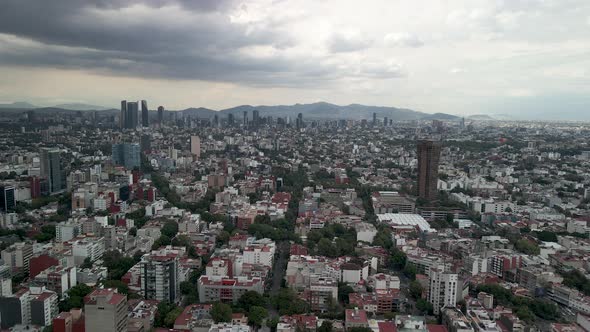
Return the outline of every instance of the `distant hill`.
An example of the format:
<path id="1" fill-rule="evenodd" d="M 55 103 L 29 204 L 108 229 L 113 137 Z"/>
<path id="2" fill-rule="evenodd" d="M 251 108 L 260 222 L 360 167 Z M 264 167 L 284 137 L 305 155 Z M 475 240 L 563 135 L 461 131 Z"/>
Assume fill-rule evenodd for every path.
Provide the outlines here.
<path id="1" fill-rule="evenodd" d="M 99 106 L 80 103 L 68 103 L 64 104 L 60 104 L 52 107 L 62 109 L 68 110 L 85 111 L 106 110 L 110 108 L 107 107 Z"/>
<path id="2" fill-rule="evenodd" d="M 454 115 L 443 113 L 435 113 L 433 114 L 429 114 L 422 117 L 422 120 L 436 120 L 453 121 L 457 121 L 461 119 L 460 117 Z"/>
<path id="3" fill-rule="evenodd" d="M 38 107 L 34 105 L 26 102 L 12 102 L 14 103 L 10 103 L 0 104 L 0 108 L 19 109 L 31 109 L 36 108 Z"/>
<path id="4" fill-rule="evenodd" d="M 195 117 L 208 118 L 212 117 L 216 114 L 220 113 L 217 111 L 201 107 L 198 108 L 190 108 L 180 111 L 185 115 L 193 116 Z"/>
<path id="5" fill-rule="evenodd" d="M 459 121 L 459 117 L 453 115 L 442 113 L 430 114 L 403 108 L 363 105 L 359 104 L 339 105 L 322 102 L 307 104 L 279 105 L 270 106 L 264 105 L 257 106 L 247 105 L 238 106 L 218 111 L 202 107 L 196 108 L 189 108 L 177 111 L 184 115 L 202 118 L 212 118 L 217 114 L 224 118 L 233 113 L 236 119 L 241 119 L 245 110 L 251 119 L 253 110 L 258 110 L 261 116 L 284 117 L 290 116 L 293 120 L 300 112 L 306 120 L 313 119 L 332 120 L 347 119 L 358 120 L 365 119 L 371 121 L 374 112 L 381 122 L 385 117 L 394 121 L 427 120 L 437 119 L 448 121 Z M 78 103 L 62 104 L 50 107 L 40 107 L 24 102 L 5 104 L 5 108 L 0 107 L 4 111 L 21 111 L 25 109 L 33 109 L 39 112 L 98 111 L 117 112 L 117 108 L 108 108 L 100 106 Z"/>
<path id="6" fill-rule="evenodd" d="M 488 115 L 484 114 L 478 114 L 476 115 L 472 115 L 468 117 L 468 119 L 473 120 L 481 121 L 485 121 L 496 120 L 496 119 Z"/>
<path id="7" fill-rule="evenodd" d="M 319 103 L 305 104 L 266 106 L 263 105 L 259 106 L 243 105 L 219 111 L 224 114 L 232 113 L 237 117 L 241 116 L 245 110 L 248 112 L 250 117 L 253 110 L 258 110 L 261 116 L 290 117 L 295 118 L 300 112 L 305 118 L 322 119 L 366 119 L 371 120 L 374 112 L 379 119 L 386 117 L 395 121 L 408 120 L 418 120 L 433 116 L 429 114 L 408 109 L 391 107 L 371 106 L 356 104 L 352 104 L 344 106 L 337 105 L 324 102 L 317 102 Z M 449 120 L 454 120 L 459 118 L 451 115 L 439 113 L 438 118 Z"/>

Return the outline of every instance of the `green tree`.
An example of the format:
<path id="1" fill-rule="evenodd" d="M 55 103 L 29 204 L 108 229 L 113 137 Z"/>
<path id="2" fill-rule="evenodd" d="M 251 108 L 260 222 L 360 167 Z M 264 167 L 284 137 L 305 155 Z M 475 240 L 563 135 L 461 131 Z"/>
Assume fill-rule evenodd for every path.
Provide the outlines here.
<path id="1" fill-rule="evenodd" d="M 68 296 L 64 300 L 59 303 L 59 307 L 60 311 L 68 311 L 74 308 L 83 308 L 83 304 L 84 304 L 83 300 L 86 295 L 90 294 L 93 289 L 85 284 L 78 284 L 67 291 Z"/>
<path id="2" fill-rule="evenodd" d="M 415 265 L 411 263 L 406 263 L 406 264 L 403 271 L 404 275 L 412 280 L 415 280 L 416 276 L 417 270 Z"/>
<path id="3" fill-rule="evenodd" d="M 355 292 L 353 288 L 352 287 L 348 285 L 343 283 L 339 283 L 338 288 L 338 297 L 339 301 L 345 304 L 349 304 L 349 294 L 353 293 Z"/>
<path id="4" fill-rule="evenodd" d="M 214 303 L 210 312 L 211 316 L 216 323 L 223 322 L 230 322 L 232 317 L 232 310 L 231 306 L 228 305 L 223 303 L 217 302 L 218 303 Z"/>
<path id="5" fill-rule="evenodd" d="M 266 300 L 262 295 L 255 291 L 247 291 L 238 299 L 237 306 L 243 309 L 247 312 L 249 312 L 251 307 L 256 306 L 262 307 L 266 306 Z"/>
<path id="6" fill-rule="evenodd" d="M 421 284 L 417 281 L 415 280 L 411 282 L 409 286 L 409 293 L 412 298 L 417 299 L 421 298 L 423 293 L 423 288 Z"/>
<path id="7" fill-rule="evenodd" d="M 166 236 L 169 238 L 174 238 L 178 232 L 178 223 L 174 221 L 169 221 L 164 224 L 164 225 L 161 230 L 161 234 Z"/>
<path id="8" fill-rule="evenodd" d="M 176 319 L 182 314 L 183 310 L 182 308 L 178 307 L 177 307 L 167 313 L 164 319 L 164 323 L 166 327 L 172 328 L 174 325 Z"/>
<path id="9" fill-rule="evenodd" d="M 389 260 L 389 266 L 393 268 L 394 269 L 399 270 L 403 269 L 406 265 L 407 261 L 407 255 L 402 251 L 396 248 L 392 250 L 392 253 Z"/>
<path id="10" fill-rule="evenodd" d="M 526 239 L 519 239 L 515 244 L 515 249 L 525 254 L 530 255 L 537 255 L 540 253 L 540 249 L 537 244 Z"/>
<path id="11" fill-rule="evenodd" d="M 325 320 L 324 320 L 321 325 L 318 329 L 317 332 L 332 332 L 333 330 L 333 325 L 331 321 Z"/>
<path id="12" fill-rule="evenodd" d="M 249 311 L 248 314 L 248 321 L 249 323 L 257 328 L 261 327 L 264 320 L 268 315 L 268 314 L 267 310 L 263 307 L 257 306 L 252 306 Z"/>
<path id="13" fill-rule="evenodd" d="M 416 309 L 423 313 L 427 313 L 427 314 L 431 315 L 433 311 L 433 307 L 431 303 L 423 299 L 419 299 L 416 303 Z"/>
<path id="14" fill-rule="evenodd" d="M 116 288 L 119 293 L 124 294 L 129 294 L 129 289 L 127 284 L 120 280 L 102 280 L 101 283 L 105 288 Z"/>

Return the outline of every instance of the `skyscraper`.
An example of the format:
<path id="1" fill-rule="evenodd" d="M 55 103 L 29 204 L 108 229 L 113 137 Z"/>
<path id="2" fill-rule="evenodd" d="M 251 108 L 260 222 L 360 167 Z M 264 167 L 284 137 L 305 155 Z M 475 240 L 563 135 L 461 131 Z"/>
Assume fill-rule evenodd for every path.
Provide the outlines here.
<path id="1" fill-rule="evenodd" d="M 142 122 L 142 126 L 145 127 L 149 127 L 149 112 L 146 99 L 141 101 Z"/>
<path id="2" fill-rule="evenodd" d="M 428 301 L 432 304 L 434 315 L 439 315 L 441 308 L 450 307 L 452 308 L 456 306 L 456 302 L 458 286 L 458 275 L 450 272 L 446 272 L 441 268 L 430 268 L 429 286 L 428 295 Z"/>
<path id="3" fill-rule="evenodd" d="M 41 163 L 40 168 L 41 176 L 47 179 L 49 188 L 49 194 L 60 192 L 64 189 L 63 182 L 64 184 L 64 179 L 61 168 L 60 153 L 59 149 L 53 149 L 45 148 L 41 150 Z"/>
<path id="4" fill-rule="evenodd" d="M 259 124 L 260 119 L 259 115 L 259 111 L 257 110 L 253 110 L 253 121 L 252 121 L 254 126 L 258 126 Z"/>
<path id="5" fill-rule="evenodd" d="M 119 118 L 120 129 L 122 130 L 126 128 L 127 110 L 127 104 L 126 100 L 122 100 L 121 103 L 120 120 Z"/>
<path id="6" fill-rule="evenodd" d="M 132 169 L 136 167 L 140 167 L 141 163 L 140 154 L 140 145 L 136 143 L 121 143 L 117 144 L 112 144 L 112 160 L 115 165 L 123 166 L 128 169 Z"/>
<path id="7" fill-rule="evenodd" d="M 228 113 L 228 126 L 233 126 L 234 124 L 234 116 L 231 112 L 229 115 Z"/>
<path id="8" fill-rule="evenodd" d="M 376 112 L 373 112 L 373 116 L 372 125 L 375 126 L 376 126 L 377 122 L 377 116 Z"/>
<path id="9" fill-rule="evenodd" d="M 164 108 L 163 106 L 159 106 L 157 112 L 158 124 L 161 126 L 163 124 L 164 112 Z"/>
<path id="10" fill-rule="evenodd" d="M 128 129 L 136 129 L 138 125 L 138 117 L 139 107 L 137 102 L 127 102 L 126 117 L 125 124 L 126 124 L 125 128 Z"/>
<path id="11" fill-rule="evenodd" d="M 15 206 L 16 206 L 15 193 L 15 188 L 12 186 L 6 186 L 2 185 L 1 187 L 0 185 L 0 211 L 4 211 L 5 212 L 14 210 Z"/>
<path id="12" fill-rule="evenodd" d="M 200 137 L 198 136 L 191 136 L 190 141 L 190 148 L 191 154 L 193 154 L 197 159 L 200 158 Z"/>
<path id="13" fill-rule="evenodd" d="M 418 196 L 429 201 L 437 198 L 438 170 L 441 148 L 441 143 L 430 140 L 423 140 L 418 142 Z"/>
<path id="14" fill-rule="evenodd" d="M 248 113 L 249 112 L 245 111 L 243 113 L 243 125 L 245 128 L 248 124 Z"/>
<path id="15" fill-rule="evenodd" d="M 389 122 L 388 117 L 384 117 L 384 125 L 386 128 L 389 124 Z"/>
<path id="16" fill-rule="evenodd" d="M 296 128 L 299 129 L 303 128 L 304 127 L 303 118 L 303 114 L 299 112 L 296 121 Z"/>

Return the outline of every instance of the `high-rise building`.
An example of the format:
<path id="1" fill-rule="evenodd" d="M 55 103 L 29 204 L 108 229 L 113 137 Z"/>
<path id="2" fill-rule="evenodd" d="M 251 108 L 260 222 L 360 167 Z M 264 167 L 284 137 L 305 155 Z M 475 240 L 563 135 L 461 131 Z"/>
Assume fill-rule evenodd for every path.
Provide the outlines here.
<path id="1" fill-rule="evenodd" d="M 126 115 L 127 117 L 125 122 L 126 124 L 126 129 L 136 129 L 138 125 L 138 121 L 139 107 L 138 102 L 127 102 L 127 108 Z"/>
<path id="2" fill-rule="evenodd" d="M 146 100 L 142 100 L 141 103 L 142 124 L 143 127 L 149 127 L 149 112 L 147 102 Z"/>
<path id="3" fill-rule="evenodd" d="M 213 122 L 213 126 L 215 127 L 219 127 L 219 118 L 218 114 L 215 114 L 214 117 Z"/>
<path id="4" fill-rule="evenodd" d="M 385 127 L 389 126 L 389 122 L 388 117 L 384 117 L 384 125 Z"/>
<path id="5" fill-rule="evenodd" d="M 120 129 L 122 130 L 126 128 L 127 112 L 127 104 L 126 100 L 122 100 L 121 103 L 121 108 L 119 121 Z"/>
<path id="6" fill-rule="evenodd" d="M 4 211 L 5 212 L 14 210 L 15 206 L 16 206 L 15 193 L 15 188 L 12 186 L 8 186 L 0 185 L 0 211 Z"/>
<path id="7" fill-rule="evenodd" d="M 163 124 L 164 114 L 164 108 L 163 106 L 159 106 L 157 111 L 157 115 L 158 123 L 160 126 Z"/>
<path id="8" fill-rule="evenodd" d="M 373 116 L 372 125 L 375 126 L 377 125 L 377 116 L 376 112 L 373 112 Z"/>
<path id="9" fill-rule="evenodd" d="M 141 294 L 147 299 L 162 301 L 168 301 L 172 303 L 176 302 L 180 295 L 179 266 L 178 255 L 167 253 L 165 248 L 160 251 L 155 251 L 149 254 L 145 254 L 140 261 L 141 285 Z"/>
<path id="10" fill-rule="evenodd" d="M 243 111 L 243 125 L 245 128 L 248 124 L 248 113 L 247 111 Z"/>
<path id="11" fill-rule="evenodd" d="M 234 116 L 231 112 L 229 115 L 228 113 L 228 126 L 233 126 L 234 124 Z"/>
<path id="12" fill-rule="evenodd" d="M 140 154 L 140 145 L 136 143 L 121 143 L 117 144 L 112 144 L 112 160 L 115 165 L 123 166 L 128 169 L 132 169 L 136 167 L 140 167 L 141 163 Z"/>
<path id="13" fill-rule="evenodd" d="M 85 319 L 85 331 L 107 332 L 116 331 L 116 332 L 127 331 L 127 299 L 126 295 L 119 294 L 116 289 L 97 289 L 85 297 L 84 301 Z"/>
<path id="14" fill-rule="evenodd" d="M 428 300 L 432 305 L 434 314 L 438 315 L 441 309 L 447 307 L 455 308 L 458 288 L 458 275 L 450 272 L 446 272 L 441 268 L 431 268 L 430 271 L 429 281 Z"/>
<path id="15" fill-rule="evenodd" d="M 197 159 L 200 158 L 200 137 L 198 136 L 191 136 L 190 141 L 190 148 L 191 154 L 193 154 Z"/>
<path id="16" fill-rule="evenodd" d="M 296 128 L 299 129 L 303 128 L 304 127 L 303 118 L 303 114 L 299 112 L 296 121 Z"/>
<path id="17" fill-rule="evenodd" d="M 65 178 L 63 175 L 61 168 L 60 151 L 57 149 L 51 149 L 45 148 L 41 150 L 41 161 L 40 168 L 41 176 L 47 179 L 49 187 L 48 190 L 50 194 L 59 192 L 63 190 L 65 186 L 64 187 Z"/>
<path id="18" fill-rule="evenodd" d="M 418 141 L 417 158 L 418 156 L 418 197 L 428 200 L 435 200 L 437 197 L 438 169 L 441 149 L 441 143 L 430 140 Z"/>
<path id="19" fill-rule="evenodd" d="M 258 126 L 260 121 L 259 111 L 257 110 L 253 110 L 253 121 L 252 121 L 254 126 Z"/>

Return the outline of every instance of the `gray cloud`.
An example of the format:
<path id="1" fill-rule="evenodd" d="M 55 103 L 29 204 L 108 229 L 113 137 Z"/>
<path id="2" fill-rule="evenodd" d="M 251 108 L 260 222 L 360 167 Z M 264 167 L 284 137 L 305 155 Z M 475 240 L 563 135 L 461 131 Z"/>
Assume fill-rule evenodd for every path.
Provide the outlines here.
<path id="1" fill-rule="evenodd" d="M 318 57 L 290 58 L 279 52 L 270 57 L 261 57 L 248 52 L 249 47 L 269 47 L 281 50 L 294 44 L 289 35 L 276 21 L 271 27 L 259 22 L 249 23 L 237 23 L 232 21 L 229 14 L 237 4 L 231 0 L 214 0 L 200 1 L 178 0 L 174 2 L 161 0 L 133 1 L 113 0 L 99 0 L 91 2 L 72 0 L 35 1 L 31 0 L 4 0 L 0 13 L 0 40 L 0 64 L 9 65 L 82 69 L 113 75 L 160 78 L 240 82 L 255 85 L 306 85 L 338 78 L 337 68 Z M 137 3 L 147 6 L 149 10 L 133 8 Z M 181 8 L 171 8 L 170 3 Z"/>

